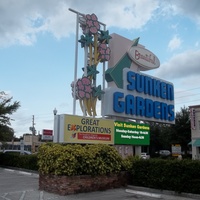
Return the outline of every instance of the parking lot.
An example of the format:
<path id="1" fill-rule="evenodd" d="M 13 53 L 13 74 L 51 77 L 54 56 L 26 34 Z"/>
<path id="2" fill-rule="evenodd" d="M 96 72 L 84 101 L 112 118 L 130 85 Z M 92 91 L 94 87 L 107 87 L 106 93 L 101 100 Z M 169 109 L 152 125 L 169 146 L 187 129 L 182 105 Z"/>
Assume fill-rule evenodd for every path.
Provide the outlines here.
<path id="1" fill-rule="evenodd" d="M 166 194 L 162 194 L 149 191 L 151 190 L 141 191 L 135 187 L 130 186 L 126 188 L 113 189 L 105 191 L 100 191 L 88 193 L 75 194 L 73 195 L 61 196 L 43 191 L 38 190 L 38 183 L 39 175 L 35 173 L 9 169 L 0 168 L 0 200 L 87 200 L 114 200 L 112 199 L 119 200 L 150 200 L 154 199 L 173 200 L 185 200 L 200 199 L 200 196 L 191 195 L 191 198 L 182 196 L 183 197 Z"/>

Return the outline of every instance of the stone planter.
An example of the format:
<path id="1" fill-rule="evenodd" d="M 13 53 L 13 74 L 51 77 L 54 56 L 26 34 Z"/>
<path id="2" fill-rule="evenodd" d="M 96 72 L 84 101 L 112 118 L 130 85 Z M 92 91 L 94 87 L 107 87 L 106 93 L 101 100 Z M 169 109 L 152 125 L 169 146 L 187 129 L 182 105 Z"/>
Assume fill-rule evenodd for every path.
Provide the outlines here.
<path id="1" fill-rule="evenodd" d="M 39 189 L 42 190 L 53 193 L 61 195 L 65 195 L 79 193 L 95 191 L 111 189 L 112 188 L 117 188 L 122 187 L 127 185 L 128 176 L 126 172 L 122 172 L 118 174 L 115 174 L 106 175 L 98 176 L 83 175 L 79 176 L 64 176 L 48 175 L 40 174 L 39 177 Z"/>

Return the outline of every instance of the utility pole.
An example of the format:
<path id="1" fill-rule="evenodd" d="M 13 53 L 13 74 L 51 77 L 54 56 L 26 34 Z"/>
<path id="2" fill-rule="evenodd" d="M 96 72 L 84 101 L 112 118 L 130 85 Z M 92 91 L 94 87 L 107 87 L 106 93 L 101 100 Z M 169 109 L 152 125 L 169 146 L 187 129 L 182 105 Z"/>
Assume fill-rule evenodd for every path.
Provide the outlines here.
<path id="1" fill-rule="evenodd" d="M 32 136 L 33 134 L 34 136 L 36 131 L 34 126 L 35 125 L 34 116 L 33 114 L 32 119 L 32 126 L 28 129 L 32 132 Z"/>
<path id="2" fill-rule="evenodd" d="M 35 126 L 34 118 L 34 114 L 32 117 L 32 134 L 35 135 L 35 129 L 34 124 Z"/>
<path id="3" fill-rule="evenodd" d="M 34 126 L 35 124 L 34 114 L 32 117 L 32 125 L 29 129 L 32 133 L 32 141 L 31 144 L 32 142 L 31 148 L 33 154 L 35 151 L 34 142 L 34 138 L 36 131 Z"/>

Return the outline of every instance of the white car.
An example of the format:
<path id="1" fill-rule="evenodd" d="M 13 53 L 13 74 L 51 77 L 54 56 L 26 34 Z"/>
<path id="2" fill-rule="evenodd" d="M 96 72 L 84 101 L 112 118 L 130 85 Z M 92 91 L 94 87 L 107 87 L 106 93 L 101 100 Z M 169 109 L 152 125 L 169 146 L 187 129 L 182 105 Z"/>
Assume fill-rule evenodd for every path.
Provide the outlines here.
<path id="1" fill-rule="evenodd" d="M 29 151 L 25 151 L 25 149 L 22 154 L 21 150 L 13 150 L 7 149 L 2 151 L 4 152 L 2 153 L 14 153 L 19 154 L 28 155 L 33 154 Z"/>
<path id="2" fill-rule="evenodd" d="M 160 156 L 170 156 L 171 154 L 172 153 L 168 150 L 160 150 L 159 153 Z"/>
<path id="3" fill-rule="evenodd" d="M 141 159 L 149 159 L 150 157 L 150 155 L 148 153 L 144 152 L 142 152 L 140 156 Z"/>

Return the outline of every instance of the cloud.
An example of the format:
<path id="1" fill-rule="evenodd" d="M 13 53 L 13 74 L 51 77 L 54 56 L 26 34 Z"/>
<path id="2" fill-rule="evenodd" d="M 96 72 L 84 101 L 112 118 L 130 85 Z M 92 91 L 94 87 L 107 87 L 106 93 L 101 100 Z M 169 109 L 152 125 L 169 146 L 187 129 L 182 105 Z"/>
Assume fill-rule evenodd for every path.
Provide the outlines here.
<path id="1" fill-rule="evenodd" d="M 200 24 L 200 11 L 199 13 L 200 7 L 200 1 L 198 0 L 190 0 L 192 1 L 184 0 L 179 0 L 175 1 L 175 4 L 174 2 L 173 0 L 172 1 L 170 1 L 174 3 L 176 7 L 177 12 L 182 13 L 180 14 L 186 15 L 195 20 L 196 20 L 196 22 Z"/>
<path id="2" fill-rule="evenodd" d="M 39 33 L 48 32 L 52 33 L 57 38 L 66 37 L 75 32 L 75 22 L 76 18 L 75 14 L 69 11 L 68 8 L 72 8 L 85 14 L 93 12 L 98 16 L 99 20 L 107 24 L 107 26 L 111 26 L 128 29 L 138 29 L 145 25 L 152 17 L 155 10 L 158 6 L 158 1 L 133 0 L 123 0 L 125 1 L 114 0 L 108 1 L 104 0 L 93 3 L 93 0 L 84 0 L 86 1 L 79 0 L 75 1 L 71 0 L 42 0 L 44 1 L 36 0 L 33 1 L 29 0 L 21 0 L 17 2 L 14 0 L 0 1 L 0 46 L 7 46 L 16 44 L 25 45 L 32 45 L 36 40 Z"/>
<path id="3" fill-rule="evenodd" d="M 69 20 L 70 13 L 69 13 L 67 4 L 60 0 L 56 1 L 52 0 L 45 0 L 41 1 L 37 0 L 32 1 L 28 0 L 20 0 L 18 3 L 14 0 L 8 1 L 1 1 L 0 4 L 0 46 L 7 46 L 15 44 L 26 45 L 32 45 L 36 40 L 38 33 L 47 32 L 51 32 L 54 36 L 58 38 L 64 36 L 68 36 L 72 30 L 71 24 L 73 20 Z"/>
<path id="4" fill-rule="evenodd" d="M 200 58 L 200 50 L 193 50 L 189 51 L 186 51 L 182 53 L 176 55 L 172 57 L 169 61 L 162 64 L 161 65 L 159 69 L 157 70 L 156 75 L 158 77 L 170 79 L 176 79 L 187 78 L 193 76 L 199 76 L 200 72 L 200 66 L 199 68 Z"/>
<path id="5" fill-rule="evenodd" d="M 179 38 L 175 35 L 170 41 L 168 45 L 169 50 L 172 51 L 179 48 L 180 47 L 182 42 L 180 38 Z"/>
<path id="6" fill-rule="evenodd" d="M 200 17 L 199 9 L 200 9 L 200 0 L 192 0 L 192 2 L 187 0 L 168 1 L 150 0 L 149 1 L 143 0 L 111 0 L 109 1 L 105 0 L 94 2 L 90 0 L 81 1 L 83 0 L 41 0 L 21 0 L 17 3 L 16 0 L 0 1 L 0 46 L 7 46 L 16 44 L 25 45 L 33 45 L 37 40 L 38 34 L 47 32 L 50 33 L 58 39 L 63 37 L 67 37 L 71 34 L 75 32 L 75 23 L 76 15 L 67 9 L 71 8 L 85 14 L 95 13 L 100 21 L 106 23 L 107 27 L 115 27 L 129 30 L 132 29 L 140 29 L 146 25 L 149 21 L 158 19 L 162 11 L 162 15 L 183 14 L 199 21 Z"/>
<path id="7" fill-rule="evenodd" d="M 108 5 L 103 9 L 103 13 L 100 15 L 109 27 L 111 26 L 120 28 L 129 29 L 139 29 L 141 28 L 154 17 L 154 12 L 158 7 L 159 6 L 158 1 L 134 0 L 136 1 L 127 0 L 125 1 L 118 1 L 117 5 L 115 2 L 117 1 L 113 0 L 109 1 Z"/>

